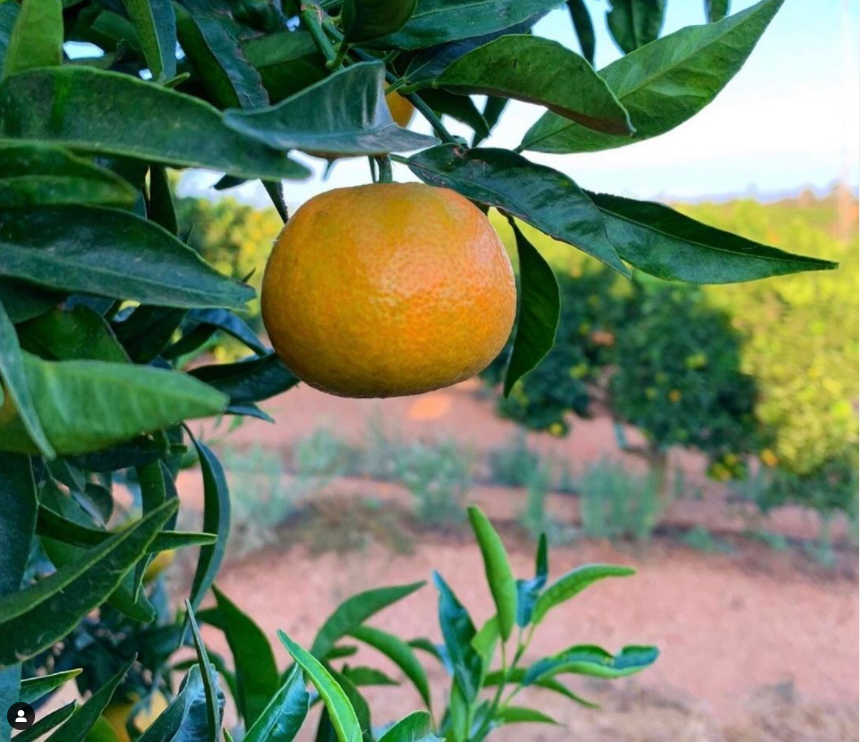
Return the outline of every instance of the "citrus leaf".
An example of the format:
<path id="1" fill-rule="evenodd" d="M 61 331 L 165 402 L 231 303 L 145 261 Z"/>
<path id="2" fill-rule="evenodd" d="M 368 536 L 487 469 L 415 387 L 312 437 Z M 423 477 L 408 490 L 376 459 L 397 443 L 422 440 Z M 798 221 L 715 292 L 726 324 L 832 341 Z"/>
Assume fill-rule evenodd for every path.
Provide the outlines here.
<path id="1" fill-rule="evenodd" d="M 580 45 L 582 56 L 592 65 L 594 65 L 595 43 L 595 34 L 593 24 L 588 9 L 586 8 L 584 0 L 567 0 L 567 5 L 578 41 Z"/>
<path id="2" fill-rule="evenodd" d="M 61 0 L 23 0 L 9 38 L 4 60 L 2 74 L 3 78 L 34 68 L 56 66 L 62 64 L 63 27 L 62 4 Z"/>
<path id="3" fill-rule="evenodd" d="M 171 0 L 122 0 L 125 9 L 134 26 L 146 62 L 155 81 L 162 82 L 176 76 L 176 21 Z"/>
<path id="4" fill-rule="evenodd" d="M 136 655 L 120 668 L 118 672 L 99 688 L 95 689 L 89 699 L 76 709 L 66 722 L 47 738 L 46 742 L 84 742 L 93 727 L 110 701 L 119 685 L 136 659 Z"/>
<path id="5" fill-rule="evenodd" d="M 178 229 L 176 213 L 167 173 L 165 166 L 153 165 L 150 168 L 149 219 L 153 221 L 171 234 L 178 235 Z"/>
<path id="6" fill-rule="evenodd" d="M 393 634 L 366 625 L 362 625 L 350 631 L 349 635 L 376 649 L 387 657 L 399 667 L 416 688 L 425 704 L 430 708 L 431 700 L 428 678 L 423 667 L 410 646 Z"/>
<path id="7" fill-rule="evenodd" d="M 296 30 L 262 36 L 241 41 L 244 56 L 260 73 L 263 84 L 267 91 L 271 102 L 276 103 L 327 77 L 328 71 L 325 65 L 325 59 L 319 52 L 310 34 L 302 30 Z"/>
<path id="8" fill-rule="evenodd" d="M 648 646 L 629 646 L 624 648 L 616 656 L 599 647 L 591 645 L 578 645 L 570 648 L 552 657 L 539 660 L 528 669 L 522 682 L 524 686 L 535 684 L 540 681 L 563 674 L 575 674 L 608 679 L 613 679 L 634 674 L 646 668 L 655 662 L 659 655 L 657 648 Z"/>
<path id="9" fill-rule="evenodd" d="M 224 118 L 226 124 L 245 135 L 273 148 L 284 150 L 294 149 L 338 155 L 370 155 L 418 149 L 437 143 L 437 139 L 401 128 L 394 121 L 385 99 L 383 86 L 385 68 L 380 62 L 357 63 L 332 75 L 274 106 L 256 111 L 228 111 Z"/>
<path id="10" fill-rule="evenodd" d="M 607 14 L 607 25 L 611 35 L 620 49 L 626 54 L 634 51 L 638 48 L 657 39 L 663 24 L 665 13 L 665 0 L 611 0 L 611 7 Z"/>
<path id="11" fill-rule="evenodd" d="M 531 622 L 535 604 L 548 578 L 548 551 L 546 534 L 542 533 L 539 539 L 537 548 L 535 577 L 528 580 L 517 580 L 517 623 L 522 629 Z"/>
<path id="12" fill-rule="evenodd" d="M 133 300 L 161 306 L 188 307 L 220 306 L 242 308 L 254 294 L 253 289 L 215 271 L 196 253 L 160 227 L 129 212 L 97 207 L 78 207 L 66 206 L 34 211 L 6 213 L 0 227 L 0 275 L 25 280 L 49 288 Z"/>
<path id="13" fill-rule="evenodd" d="M 119 585 L 124 575 L 129 572 L 176 509 L 178 502 L 172 500 L 129 528 L 83 554 L 80 559 L 68 564 L 34 585 L 0 598 L 0 632 L 4 639 L 0 644 L 0 667 L 11 665 L 33 656 L 61 639 L 76 626 L 83 616 L 102 603 Z"/>
<path id="14" fill-rule="evenodd" d="M 376 40 L 372 45 L 377 47 L 413 50 L 425 48 L 447 42 L 479 36 L 507 29 L 529 20 L 535 20 L 558 5 L 560 0 L 472 0 L 467 6 L 450 0 L 418 0 L 417 6 L 411 18 L 399 31 Z"/>
<path id="15" fill-rule="evenodd" d="M 604 81 L 584 58 L 555 41 L 525 34 L 504 35 L 467 53 L 444 70 L 431 84 L 435 87 L 445 87 L 473 94 L 498 95 L 544 106 L 559 115 L 592 129 L 617 134 L 630 134 L 632 130 L 627 112 Z"/>
<path id="16" fill-rule="evenodd" d="M 509 559 L 502 540 L 484 513 L 475 506 L 469 506 L 468 513 L 470 522 L 482 555 L 486 577 L 497 611 L 497 620 L 499 631 L 503 641 L 508 640 L 515 621 L 517 601 L 516 587 Z"/>
<path id="17" fill-rule="evenodd" d="M 706 17 L 709 22 L 716 22 L 723 19 L 729 13 L 730 0 L 705 0 Z"/>
<path id="18" fill-rule="evenodd" d="M 226 638 L 233 656 L 239 691 L 238 706 L 246 728 L 250 728 L 258 719 L 278 689 L 279 676 L 272 650 L 267 638 L 254 621 L 213 585 L 213 590 L 221 617 Z"/>
<path id="19" fill-rule="evenodd" d="M 67 311 L 56 309 L 50 311 L 37 318 L 21 324 L 19 330 L 22 346 L 27 351 L 47 359 L 66 360 L 101 360 L 119 363 L 129 363 L 128 356 L 102 315 L 85 305 L 78 305 Z"/>
<path id="20" fill-rule="evenodd" d="M 501 209 L 557 239 L 577 247 L 625 275 L 629 273 L 606 234 L 602 216 L 597 208 L 577 185 L 565 175 L 548 167 L 531 163 L 523 157 L 507 150 L 490 148 L 468 149 L 452 144 L 444 144 L 421 152 L 409 158 L 408 165 L 415 174 L 427 183 L 452 189 L 473 200 Z"/>
<path id="21" fill-rule="evenodd" d="M 687 27 L 651 43 L 623 57 L 599 72 L 627 111 L 636 131 L 633 136 L 620 136 L 593 131 L 551 112 L 544 115 L 528 130 L 519 148 L 543 152 L 562 153 L 595 151 L 628 145 L 663 134 L 689 119 L 710 103 L 740 69 L 784 0 L 764 0 L 750 8 L 713 24 Z"/>
<path id="22" fill-rule="evenodd" d="M 147 364 L 156 359 L 171 340 L 185 316 L 187 309 L 147 305 L 140 305 L 122 320 L 114 323 L 112 327 L 128 356 L 134 363 Z"/>
<path id="23" fill-rule="evenodd" d="M 200 730 L 199 721 L 205 724 L 206 716 L 202 712 L 206 705 L 205 691 L 199 665 L 195 664 L 190 667 L 179 691 L 164 711 L 160 714 L 140 737 L 136 742 L 163 742 L 168 739 L 174 742 L 191 742 L 199 738 L 197 734 Z"/>
<path id="24" fill-rule="evenodd" d="M 132 207 L 138 195 L 130 184 L 112 172 L 57 146 L 32 143 L 7 142 L 0 144 L 0 208 L 7 209 L 68 204 L 86 204 L 125 207 Z"/>
<path id="25" fill-rule="evenodd" d="M 40 719 L 31 727 L 21 732 L 15 736 L 16 742 L 33 742 L 36 740 L 42 739 L 47 732 L 66 721 L 73 714 L 77 707 L 77 703 L 73 701 L 49 713 Z"/>
<path id="26" fill-rule="evenodd" d="M 306 689 L 302 670 L 298 665 L 294 665 L 286 679 L 257 720 L 244 737 L 244 742 L 292 742 L 299 731 L 307 715 L 309 707 L 309 695 Z"/>
<path id="27" fill-rule="evenodd" d="M 19 701 L 31 704 L 54 691 L 65 683 L 77 677 L 83 671 L 80 669 L 75 669 L 29 678 L 21 681 Z"/>
<path id="28" fill-rule="evenodd" d="M 0 300 L 13 323 L 17 324 L 39 316 L 57 305 L 63 300 L 63 296 L 16 280 L 0 277 Z"/>
<path id="29" fill-rule="evenodd" d="M 206 714 L 205 739 L 209 742 L 218 742 L 221 735 L 222 714 L 224 703 L 223 693 L 219 687 L 217 674 L 212 665 L 207 650 L 200 634 L 191 601 L 186 599 L 187 620 L 192 632 L 192 637 L 201 671 L 201 678 L 205 696 Z"/>
<path id="30" fill-rule="evenodd" d="M 358 628 L 369 618 L 390 605 L 403 599 L 425 585 L 423 581 L 406 585 L 373 589 L 354 595 L 341 603 L 335 611 L 331 614 L 317 633 L 310 651 L 316 658 L 325 659 L 338 640 Z"/>
<path id="31" fill-rule="evenodd" d="M 517 723 L 540 723 L 556 725 L 561 725 L 558 721 L 538 710 L 516 706 L 505 706 L 496 711 L 494 718 L 505 725 Z"/>
<path id="32" fill-rule="evenodd" d="M 466 701 L 470 702 L 476 698 L 479 690 L 482 671 L 481 657 L 473 647 L 472 642 L 476 635 L 475 627 L 468 613 L 446 582 L 438 573 L 434 572 L 433 579 L 439 593 L 439 623 L 456 684 Z"/>
<path id="33" fill-rule="evenodd" d="M 210 546 L 203 546 L 200 551 L 190 593 L 190 603 L 192 607 L 198 606 L 213 582 L 223 559 L 229 534 L 231 511 L 229 489 L 222 465 L 213 452 L 204 444 L 192 437 L 197 452 L 204 485 L 204 498 L 203 531 L 217 535 L 217 541 Z"/>
<path id="34" fill-rule="evenodd" d="M 582 706 L 594 709 L 599 708 L 598 704 L 587 701 L 571 691 L 564 685 L 551 677 L 545 677 L 530 683 L 534 686 L 557 693 Z M 484 680 L 484 687 L 495 687 L 503 682 L 507 684 L 522 683 L 526 676 L 527 668 L 517 667 L 509 670 L 505 673 L 500 670 L 489 673 Z"/>
<path id="35" fill-rule="evenodd" d="M 421 93 L 421 99 L 432 108 L 435 113 L 440 116 L 446 115 L 464 123 L 475 131 L 476 136 L 482 138 L 489 136 L 489 129 L 483 116 L 470 96 L 462 95 L 441 89 L 425 88 Z"/>
<path id="36" fill-rule="evenodd" d="M 432 732 L 433 727 L 431 715 L 425 711 L 414 711 L 391 726 L 379 739 L 379 742 L 433 742 L 439 739 Z"/>
<path id="37" fill-rule="evenodd" d="M 196 98 L 122 74 L 66 64 L 57 68 L 33 70 L 13 76 L 0 83 L 0 109 L 5 113 L 0 120 L 0 140 L 39 140 L 93 153 L 136 158 L 169 165 L 209 168 L 245 178 L 305 179 L 311 172 L 302 165 L 244 136 L 224 125 L 223 117 L 217 109 Z M 105 108 L 104 100 L 111 100 L 112 106 Z M 135 116 L 126 115 L 133 109 Z"/>
<path id="38" fill-rule="evenodd" d="M 560 298 L 558 285 L 551 267 L 521 231 L 514 221 L 509 220 L 515 235 L 519 262 L 519 277 L 518 314 L 513 346 L 506 368 L 503 393 L 508 397 L 516 381 L 536 367 L 553 347 L 560 316 Z"/>
<path id="39" fill-rule="evenodd" d="M 49 362 L 25 353 L 25 368 L 30 392 L 47 438 L 58 454 L 81 454 L 102 449 L 116 442 L 128 440 L 141 433 L 157 430 L 190 418 L 206 417 L 223 411 L 227 404 L 226 397 L 210 387 L 183 373 L 162 369 L 88 360 Z M 0 449 L 29 453 L 35 451 L 14 408 L 4 406 L 0 422 Z"/>
<path id="40" fill-rule="evenodd" d="M 18 3 L 8 2 L 0 3 L 0 76 L 2 76 L 4 61 L 13 29 L 21 7 Z"/>
<path id="41" fill-rule="evenodd" d="M 345 0 L 341 10 L 341 18 L 345 39 L 349 42 L 367 42 L 394 33 L 405 25 L 415 11 L 417 0 Z"/>
<path id="42" fill-rule="evenodd" d="M 283 631 L 279 630 L 278 637 L 298 665 L 302 668 L 318 691 L 328 713 L 329 719 L 340 742 L 358 742 L 362 737 L 362 730 L 355 712 L 345 692 L 328 671 L 313 655 L 292 640 Z"/>
<path id="43" fill-rule="evenodd" d="M 357 687 L 372 686 L 396 686 L 400 685 L 399 681 L 392 678 L 384 672 L 375 668 L 364 666 L 352 667 L 354 666 L 345 665 L 342 671 L 343 676 L 349 679 L 352 684 Z"/>
<path id="44" fill-rule="evenodd" d="M 273 353 L 262 357 L 230 364 L 222 364 L 198 367 L 190 372 L 191 375 L 229 396 L 231 405 L 262 401 L 288 390 L 297 384 L 299 380 L 285 367 L 283 362 Z"/>
<path id="45" fill-rule="evenodd" d="M 631 568 L 611 565 L 592 564 L 578 567 L 564 575 L 546 589 L 537 600 L 532 618 L 532 622 L 536 625 L 541 622 L 550 609 L 574 597 L 595 582 L 610 577 L 623 577 L 635 574 L 635 570 Z"/>
<path id="46" fill-rule="evenodd" d="M 356 686 L 348 677 L 341 673 L 332 671 L 332 676 L 343 691 L 352 707 L 362 732 L 361 738 L 362 742 L 375 742 L 372 731 L 371 713 L 369 705 L 367 701 Z"/>
<path id="47" fill-rule="evenodd" d="M 28 379 L 24 356 L 20 346 L 16 331 L 2 303 L 0 303 L 0 379 L 3 383 L 4 398 L 0 412 L 5 408 L 13 410 L 24 430 L 27 438 L 39 453 L 50 459 L 54 458 L 55 452 L 42 425 Z M 27 467 L 29 471 L 29 461 Z"/>
<path id="48" fill-rule="evenodd" d="M 604 215 L 608 234 L 622 258 L 644 272 L 664 279 L 706 284 L 718 284 L 753 280 L 804 271 L 836 269 L 838 263 L 789 253 L 701 223 L 663 204 L 639 201 L 606 194 L 588 194 Z"/>
<path id="49" fill-rule="evenodd" d="M 190 337 L 188 341 L 184 340 L 195 328 L 202 327 L 225 332 L 241 342 L 259 355 L 264 356 L 273 352 L 261 342 L 256 333 L 245 321 L 228 310 L 222 309 L 197 309 L 189 311 L 182 324 L 184 334 L 182 338 L 164 351 L 161 355 L 167 359 L 172 359 L 193 351 L 197 348 L 191 341 Z"/>

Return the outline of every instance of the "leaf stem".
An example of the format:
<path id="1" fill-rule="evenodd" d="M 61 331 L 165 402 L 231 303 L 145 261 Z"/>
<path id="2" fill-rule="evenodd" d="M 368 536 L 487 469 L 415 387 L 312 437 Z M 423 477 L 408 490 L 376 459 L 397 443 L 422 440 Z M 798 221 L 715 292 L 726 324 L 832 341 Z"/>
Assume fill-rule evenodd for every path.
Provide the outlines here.
<path id="1" fill-rule="evenodd" d="M 337 71 L 343 63 L 350 46 L 349 43 L 344 40 L 338 45 L 336 56 L 334 60 L 326 62 L 326 67 L 332 71 Z"/>
<path id="2" fill-rule="evenodd" d="M 377 182 L 382 183 L 389 183 L 393 182 L 393 178 L 391 158 L 388 156 L 380 156 L 374 158 L 379 170 L 379 174 Z"/>
<path id="3" fill-rule="evenodd" d="M 324 10 L 314 3 L 302 3 L 300 14 L 301 21 L 310 34 L 312 39 L 318 50 L 325 58 L 327 67 L 335 62 L 337 55 L 330 41 L 323 30 L 322 21 Z"/>

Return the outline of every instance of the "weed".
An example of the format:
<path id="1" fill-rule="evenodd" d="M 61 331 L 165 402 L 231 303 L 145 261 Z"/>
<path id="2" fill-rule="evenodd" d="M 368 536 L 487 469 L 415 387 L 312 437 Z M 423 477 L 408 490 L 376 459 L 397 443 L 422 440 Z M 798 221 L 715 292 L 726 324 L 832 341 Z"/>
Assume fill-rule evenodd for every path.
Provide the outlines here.
<path id="1" fill-rule="evenodd" d="M 326 428 L 319 428 L 310 436 L 302 440 L 296 445 L 293 458 L 293 464 L 298 475 L 303 476 L 329 477 L 355 473 L 361 452 L 338 437 Z"/>
<path id="2" fill-rule="evenodd" d="M 714 535 L 705 527 L 698 525 L 687 532 L 683 537 L 683 542 L 688 546 L 694 549 L 708 553 L 731 553 L 735 550 L 730 543 Z"/>
<path id="3" fill-rule="evenodd" d="M 416 515 L 423 521 L 436 525 L 455 523 L 463 520 L 463 502 L 471 482 L 471 457 L 463 453 L 453 441 L 445 441 L 435 445 L 417 443 L 402 447 L 394 458 L 396 476 L 417 500 Z"/>
<path id="4" fill-rule="evenodd" d="M 528 448 L 524 431 L 519 431 L 512 436 L 510 442 L 489 452 L 488 460 L 492 481 L 506 486 L 517 487 L 528 486 L 531 481 L 537 474 L 540 467 L 540 457 L 538 453 Z"/>

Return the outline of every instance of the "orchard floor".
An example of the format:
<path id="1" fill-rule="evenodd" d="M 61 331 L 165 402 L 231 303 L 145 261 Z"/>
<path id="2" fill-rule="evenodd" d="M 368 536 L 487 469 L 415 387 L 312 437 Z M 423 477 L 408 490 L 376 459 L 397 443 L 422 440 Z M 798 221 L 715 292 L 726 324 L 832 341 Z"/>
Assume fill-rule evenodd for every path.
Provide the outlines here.
<path id="1" fill-rule="evenodd" d="M 614 562 L 637 567 L 636 577 L 602 582 L 550 614 L 537 633 L 531 658 L 577 643 L 596 643 L 615 651 L 625 644 L 656 644 L 662 652 L 656 665 L 637 677 L 614 681 L 579 681 L 573 689 L 604 707 L 598 712 L 575 706 L 552 695 L 521 694 L 522 705 L 536 705 L 565 725 L 560 727 L 520 725 L 498 731 L 494 738 L 504 742 L 539 740 L 858 740 L 858 597 L 856 550 L 841 548 L 837 569 L 824 569 L 796 549 L 780 554 L 740 536 L 750 515 L 728 501 L 724 489 L 703 482 L 703 499 L 676 501 L 667 517 L 668 527 L 702 525 L 721 534 L 733 553 L 704 553 L 684 546 L 668 532 L 642 548 L 580 539 L 551 550 L 551 573 L 556 576 L 584 562 Z M 302 514 L 280 530 L 277 544 L 228 564 L 217 581 L 222 590 L 255 619 L 272 639 L 279 628 L 308 645 L 325 617 L 347 596 L 368 588 L 427 579 L 434 568 L 445 576 L 479 623 L 490 614 L 491 603 L 477 549 L 463 530 L 434 531 L 421 527 L 409 516 L 409 495 L 395 485 L 364 480 L 330 482 Z M 360 444 L 370 416 L 382 421 L 388 430 L 409 439 L 453 439 L 482 453 L 507 443 L 515 427 L 493 415 L 492 402 L 481 398 L 473 385 L 428 395 L 387 401 L 341 400 L 306 389 L 293 390 L 265 407 L 278 424 L 249 423 L 226 437 L 232 447 L 257 444 L 288 457 L 289 447 L 321 424 Z M 499 524 L 517 574 L 526 577 L 533 568 L 533 546 L 515 522 L 525 503 L 522 490 L 481 485 L 468 493 Z M 570 462 L 575 472 L 600 457 L 620 458 L 608 419 L 579 422 L 566 440 L 530 434 L 529 443 L 546 455 Z M 370 621 L 405 637 L 428 636 L 437 641 L 435 590 L 429 585 Z M 367 690 L 377 725 L 420 706 L 416 692 L 405 686 Z M 767 528 L 794 538 L 814 538 L 818 525 L 804 513 L 787 508 L 769 521 Z M 383 501 L 384 534 L 368 525 L 361 516 L 364 497 Z M 554 495 L 548 506 L 562 522 L 576 520 L 576 497 Z M 189 510 L 202 503 L 196 474 L 183 474 L 178 487 Z M 702 466 L 695 456 L 681 452 L 674 460 L 694 478 Z M 437 691 L 444 684 L 441 670 L 429 658 L 425 664 Z M 180 592 L 189 577 L 182 559 L 175 574 Z M 228 651 L 221 635 L 207 630 L 213 648 Z M 357 659 L 386 663 L 368 651 Z M 208 429 L 209 439 L 221 437 L 220 431 Z M 368 531 L 353 543 L 354 530 Z"/>

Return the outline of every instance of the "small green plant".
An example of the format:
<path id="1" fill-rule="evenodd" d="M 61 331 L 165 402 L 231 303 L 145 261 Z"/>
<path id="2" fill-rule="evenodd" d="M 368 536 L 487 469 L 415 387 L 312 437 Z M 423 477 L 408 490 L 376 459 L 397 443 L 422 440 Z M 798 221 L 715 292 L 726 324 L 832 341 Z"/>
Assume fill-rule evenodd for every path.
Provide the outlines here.
<path id="1" fill-rule="evenodd" d="M 744 535 L 748 538 L 764 545 L 776 552 L 785 552 L 789 550 L 790 546 L 788 541 L 784 535 L 779 533 L 769 531 L 759 528 L 755 529 L 745 530 Z"/>
<path id="2" fill-rule="evenodd" d="M 488 457 L 491 478 L 494 483 L 516 487 L 527 486 L 540 467 L 540 455 L 528 447 L 524 431 L 518 431 L 513 435 L 508 443 L 503 446 L 490 451 Z"/>
<path id="3" fill-rule="evenodd" d="M 661 510 L 658 494 L 659 483 L 653 471 L 643 475 L 633 474 L 625 470 L 622 464 L 604 459 L 588 468 L 581 481 L 580 511 L 584 535 L 595 538 L 618 539 L 628 538 L 642 542 L 649 541 Z"/>
<path id="4" fill-rule="evenodd" d="M 312 435 L 299 441 L 295 448 L 293 462 L 297 474 L 301 476 L 330 477 L 352 473 L 356 470 L 357 462 L 360 452 L 338 437 L 327 428 L 321 427 L 314 431 Z"/>
<path id="5" fill-rule="evenodd" d="M 699 551 L 707 553 L 732 553 L 735 549 L 730 543 L 712 534 L 710 530 L 701 525 L 697 525 L 685 533 L 682 540 L 688 546 Z"/>
<path id="6" fill-rule="evenodd" d="M 526 507 L 520 518 L 520 522 L 533 538 L 537 539 L 541 533 L 553 534 L 554 530 L 554 524 L 546 509 L 546 498 L 551 488 L 552 478 L 549 468 L 545 466 L 539 466 L 532 470 L 526 484 L 527 492 Z"/>
<path id="7" fill-rule="evenodd" d="M 414 443 L 404 447 L 398 453 L 395 460 L 396 476 L 416 499 L 416 515 L 424 522 L 435 525 L 456 523 L 462 520 L 462 506 L 471 482 L 471 457 L 462 452 L 454 441 L 444 441 L 437 444 Z"/>

